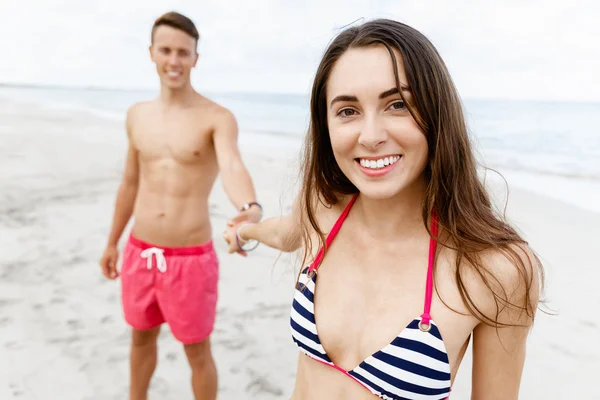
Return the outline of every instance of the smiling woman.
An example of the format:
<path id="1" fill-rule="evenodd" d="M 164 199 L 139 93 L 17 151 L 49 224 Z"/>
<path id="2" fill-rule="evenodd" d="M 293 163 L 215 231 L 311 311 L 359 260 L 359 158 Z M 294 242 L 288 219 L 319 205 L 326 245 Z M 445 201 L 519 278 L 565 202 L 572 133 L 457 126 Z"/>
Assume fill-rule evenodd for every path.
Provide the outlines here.
<path id="1" fill-rule="evenodd" d="M 371 399 L 375 395 L 384 399 L 423 399 L 436 400 L 447 399 L 471 337 L 473 341 L 473 374 L 472 399 L 517 399 L 525 355 L 526 340 L 537 308 L 542 269 L 539 260 L 516 230 L 495 213 L 488 194 L 477 176 L 477 166 L 466 127 L 460 99 L 445 64 L 429 40 L 413 28 L 392 20 L 374 20 L 344 31 L 329 45 L 317 70 L 311 97 L 311 124 L 306 139 L 302 187 L 290 216 L 232 227 L 227 234 L 231 252 L 238 251 L 237 244 L 253 239 L 288 252 L 301 247 L 304 257 L 292 305 L 290 322 L 293 339 L 300 351 L 293 399 Z"/>

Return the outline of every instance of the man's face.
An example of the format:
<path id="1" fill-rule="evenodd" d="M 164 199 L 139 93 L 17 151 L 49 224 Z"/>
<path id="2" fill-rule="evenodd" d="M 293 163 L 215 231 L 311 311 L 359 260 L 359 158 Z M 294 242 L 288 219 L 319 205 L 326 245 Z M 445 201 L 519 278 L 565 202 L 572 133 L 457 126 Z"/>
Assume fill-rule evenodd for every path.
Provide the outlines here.
<path id="1" fill-rule="evenodd" d="M 195 39 L 183 31 L 169 26 L 162 25 L 155 29 L 153 43 L 150 47 L 151 60 L 155 63 L 158 74 L 162 84 L 172 89 L 182 88 L 189 83 L 191 70 L 195 67 L 198 59 L 198 55 L 196 51 L 196 39 Z"/>

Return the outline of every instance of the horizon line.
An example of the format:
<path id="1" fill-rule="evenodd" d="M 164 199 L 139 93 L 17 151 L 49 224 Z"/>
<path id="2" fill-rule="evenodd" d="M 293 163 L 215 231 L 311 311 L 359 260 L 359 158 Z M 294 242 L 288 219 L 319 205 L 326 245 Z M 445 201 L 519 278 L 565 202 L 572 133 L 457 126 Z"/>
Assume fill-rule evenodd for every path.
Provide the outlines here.
<path id="1" fill-rule="evenodd" d="M 27 88 L 38 89 L 90 91 L 113 91 L 124 92 L 147 91 L 159 90 L 158 88 L 140 87 L 115 87 L 87 85 L 78 85 L 48 84 L 15 82 L 4 82 L 0 81 L 0 88 Z M 532 98 L 517 98 L 495 97 L 480 97 L 460 96 L 463 101 L 503 101 L 526 102 L 557 103 L 580 103 L 591 104 L 600 103 L 600 99 L 576 99 L 560 100 Z M 220 94 L 225 95 L 230 94 L 253 95 L 280 95 L 309 96 L 310 92 L 301 92 L 289 91 L 285 92 L 269 91 L 225 91 L 203 90 L 204 93 Z"/>

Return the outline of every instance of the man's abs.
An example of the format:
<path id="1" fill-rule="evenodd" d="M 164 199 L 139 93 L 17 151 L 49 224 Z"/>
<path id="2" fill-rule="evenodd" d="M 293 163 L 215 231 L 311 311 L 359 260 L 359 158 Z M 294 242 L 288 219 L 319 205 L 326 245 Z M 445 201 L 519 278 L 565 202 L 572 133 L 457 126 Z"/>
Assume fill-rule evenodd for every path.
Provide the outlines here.
<path id="1" fill-rule="evenodd" d="M 168 247 L 177 247 L 198 245 L 209 241 L 212 237 L 212 231 L 210 222 L 208 200 L 216 175 L 213 171 L 208 171 L 202 176 L 186 176 L 185 171 L 178 171 L 175 175 L 163 176 L 155 171 L 143 171 L 134 209 L 134 220 L 133 235 L 139 239 L 156 245 Z"/>
<path id="2" fill-rule="evenodd" d="M 137 202 L 134 214 L 134 225 L 132 233 L 138 239 L 157 245 L 167 247 L 180 247 L 197 245 L 208 242 L 212 236 L 212 231 L 208 213 L 207 201 L 185 202 L 169 201 L 161 206 L 153 205 L 147 199 Z"/>

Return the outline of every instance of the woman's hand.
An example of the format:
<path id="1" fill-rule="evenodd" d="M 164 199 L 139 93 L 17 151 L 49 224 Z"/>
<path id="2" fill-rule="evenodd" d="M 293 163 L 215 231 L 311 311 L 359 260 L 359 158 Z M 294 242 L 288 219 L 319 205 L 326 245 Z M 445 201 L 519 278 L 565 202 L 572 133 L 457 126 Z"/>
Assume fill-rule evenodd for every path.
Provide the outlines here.
<path id="1" fill-rule="evenodd" d="M 223 238 L 228 244 L 228 254 L 237 253 L 245 257 L 247 256 L 247 253 L 238 246 L 238 241 L 235 236 L 239 234 L 238 229 L 247 224 L 247 222 L 234 223 L 234 222 L 229 221 L 227 227 L 223 233 Z M 241 234 L 239 237 L 239 245 L 242 246 L 246 243 L 242 238 Z"/>

